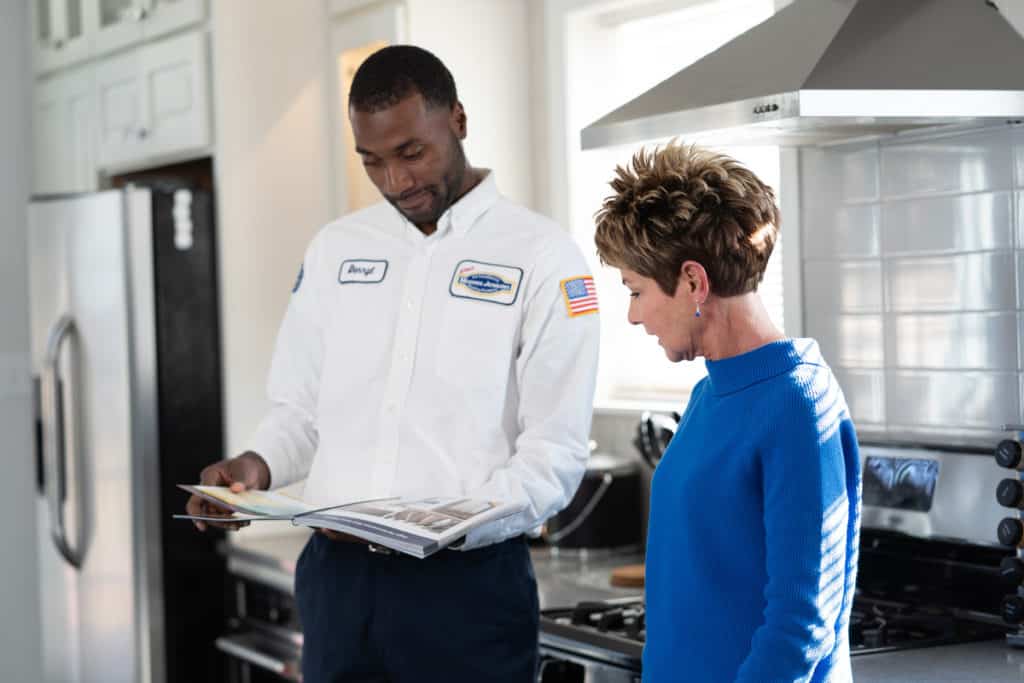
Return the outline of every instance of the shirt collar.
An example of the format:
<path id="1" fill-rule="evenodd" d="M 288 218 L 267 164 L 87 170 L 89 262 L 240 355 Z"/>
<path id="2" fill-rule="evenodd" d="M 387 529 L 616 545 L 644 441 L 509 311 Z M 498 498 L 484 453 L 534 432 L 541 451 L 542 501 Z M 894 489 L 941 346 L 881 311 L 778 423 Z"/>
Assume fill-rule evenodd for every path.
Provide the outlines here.
<path id="1" fill-rule="evenodd" d="M 494 172 L 487 169 L 484 176 L 477 185 L 457 201 L 446 211 L 441 220 L 447 219 L 450 223 L 453 233 L 461 235 L 466 234 L 473 226 L 479 218 L 497 202 L 499 194 L 494 177 Z"/>
<path id="2" fill-rule="evenodd" d="M 438 219 L 435 232 L 428 237 L 394 207 L 392 207 L 402 222 L 406 236 L 414 241 L 433 240 L 440 239 L 451 230 L 453 234 L 462 235 L 468 232 L 482 215 L 494 205 L 500 197 L 494 177 L 494 172 L 485 168 L 485 174 L 478 184 L 446 210 Z"/>
<path id="3" fill-rule="evenodd" d="M 716 361 L 706 361 L 709 381 L 714 394 L 719 395 L 729 394 L 770 378 L 790 371 L 798 365 L 802 364 L 825 365 L 816 342 L 812 339 L 784 339 L 766 344 L 746 353 Z"/>

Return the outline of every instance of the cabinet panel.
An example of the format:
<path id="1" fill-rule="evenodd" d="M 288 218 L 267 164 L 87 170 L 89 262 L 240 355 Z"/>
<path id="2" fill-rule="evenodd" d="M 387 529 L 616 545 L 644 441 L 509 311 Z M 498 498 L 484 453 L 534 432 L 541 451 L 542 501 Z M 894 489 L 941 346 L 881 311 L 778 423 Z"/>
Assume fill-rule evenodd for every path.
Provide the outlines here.
<path id="1" fill-rule="evenodd" d="M 38 84 L 35 92 L 33 126 L 34 169 L 33 192 L 39 194 L 86 192 L 97 189 L 95 146 L 95 99 L 91 69 L 70 72 Z"/>
<path id="2" fill-rule="evenodd" d="M 96 79 L 99 103 L 100 165 L 106 169 L 124 169 L 153 159 L 201 150 L 210 144 L 206 36 L 199 31 L 146 45 L 123 56 L 111 58 L 97 65 Z"/>
<path id="3" fill-rule="evenodd" d="M 210 144 L 208 102 L 206 36 L 200 32 L 194 33 L 148 45 L 141 52 L 140 64 L 144 81 L 147 155 L 162 155 L 204 147 Z"/>
<path id="4" fill-rule="evenodd" d="M 138 56 L 133 52 L 124 56 L 109 59 L 97 64 L 95 75 L 98 105 L 98 145 L 100 166 L 107 167 L 125 162 L 138 156 L 140 142 L 145 136 L 145 127 L 142 106 L 142 82 L 140 75 Z"/>

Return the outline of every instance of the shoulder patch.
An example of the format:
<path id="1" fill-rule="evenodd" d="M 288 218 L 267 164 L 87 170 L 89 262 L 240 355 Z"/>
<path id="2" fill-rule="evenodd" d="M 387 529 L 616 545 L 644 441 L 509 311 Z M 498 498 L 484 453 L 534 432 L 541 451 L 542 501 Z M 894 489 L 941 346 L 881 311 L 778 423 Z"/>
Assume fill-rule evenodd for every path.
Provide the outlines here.
<path id="1" fill-rule="evenodd" d="M 302 283 L 304 276 L 304 264 L 300 264 L 300 269 L 298 273 L 294 284 L 292 290 L 291 290 L 293 294 L 298 291 Z"/>
<path id="2" fill-rule="evenodd" d="M 463 260 L 456 265 L 450 283 L 449 292 L 453 297 L 481 300 L 504 305 L 511 305 L 516 301 L 523 272 L 522 268 L 470 260 Z"/>
<path id="3" fill-rule="evenodd" d="M 592 276 L 584 275 L 561 280 L 560 286 L 567 308 L 568 316 L 573 317 L 598 312 L 598 302 L 596 290 Z"/>

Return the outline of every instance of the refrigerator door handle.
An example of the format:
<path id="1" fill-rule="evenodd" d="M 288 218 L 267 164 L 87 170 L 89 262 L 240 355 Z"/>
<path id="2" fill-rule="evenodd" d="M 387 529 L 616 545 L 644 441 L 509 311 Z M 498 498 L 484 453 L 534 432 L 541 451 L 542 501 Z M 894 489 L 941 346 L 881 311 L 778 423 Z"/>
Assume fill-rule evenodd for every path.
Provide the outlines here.
<path id="1" fill-rule="evenodd" d="M 48 489 L 46 493 L 49 505 L 51 530 L 51 537 L 58 551 L 70 565 L 77 569 L 81 568 L 82 560 L 80 549 L 73 548 L 68 540 L 65 526 L 63 502 L 66 490 L 66 445 L 64 411 L 59 363 L 61 349 L 65 340 L 75 333 L 75 326 L 72 318 L 65 314 L 54 324 L 49 335 L 42 374 L 41 391 L 41 410 L 44 436 L 43 441 L 44 459 L 50 474 L 47 478 Z"/>

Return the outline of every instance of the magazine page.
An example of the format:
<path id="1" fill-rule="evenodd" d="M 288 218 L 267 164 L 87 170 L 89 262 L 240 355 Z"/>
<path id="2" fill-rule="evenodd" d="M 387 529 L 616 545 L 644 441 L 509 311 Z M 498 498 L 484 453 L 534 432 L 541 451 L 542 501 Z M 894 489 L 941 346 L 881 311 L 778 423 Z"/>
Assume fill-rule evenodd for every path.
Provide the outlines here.
<path id="1" fill-rule="evenodd" d="M 495 501 L 450 497 L 435 497 L 415 500 L 397 498 L 355 503 L 299 516 L 295 523 L 312 526 L 323 526 L 366 538 L 369 532 L 379 535 L 380 539 L 373 541 L 389 547 L 404 543 L 425 550 L 432 547 L 438 549 L 465 535 L 469 530 L 481 524 L 519 512 L 524 507 Z M 406 552 L 403 548 L 394 548 Z"/>
<path id="2" fill-rule="evenodd" d="M 296 498 L 276 492 L 250 489 L 239 493 L 231 491 L 229 487 L 179 484 L 179 488 L 198 496 L 215 505 L 235 513 L 229 520 L 234 521 L 273 520 L 291 520 L 293 516 L 313 510 L 312 506 Z M 225 521 L 224 517 L 184 515 L 174 515 L 175 518 L 204 520 L 205 521 Z"/>

